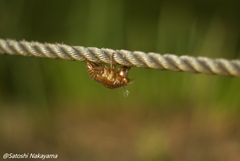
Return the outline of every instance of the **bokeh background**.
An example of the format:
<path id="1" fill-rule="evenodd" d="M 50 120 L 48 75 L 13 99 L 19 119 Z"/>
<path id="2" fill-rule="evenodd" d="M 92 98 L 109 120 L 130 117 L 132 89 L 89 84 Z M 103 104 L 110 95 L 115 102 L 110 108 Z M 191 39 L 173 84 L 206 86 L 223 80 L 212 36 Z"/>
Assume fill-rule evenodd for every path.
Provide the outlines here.
<path id="1" fill-rule="evenodd" d="M 62 160 L 135 161 L 202 161 L 228 161 L 240 161 L 240 79 L 228 77 L 155 70 L 151 69 L 135 68 L 130 69 L 130 78 L 134 79 L 133 84 L 126 86 L 130 93 L 128 97 L 124 97 L 122 88 L 111 90 L 90 79 L 86 72 L 86 63 L 82 62 L 7 55 L 0 55 L 0 158 L 5 153 L 31 153 L 58 154 L 58 160 Z M 240 59 L 240 2 L 236 0 L 187 0 L 183 1 L 175 0 L 150 0 L 146 1 L 134 0 L 45 0 L 38 1 L 26 0 L 0 0 L 0 38 L 55 43 L 64 43 L 70 45 L 80 46 L 144 51 L 148 52 L 169 53 L 180 55 L 203 56 L 213 58 Z"/>

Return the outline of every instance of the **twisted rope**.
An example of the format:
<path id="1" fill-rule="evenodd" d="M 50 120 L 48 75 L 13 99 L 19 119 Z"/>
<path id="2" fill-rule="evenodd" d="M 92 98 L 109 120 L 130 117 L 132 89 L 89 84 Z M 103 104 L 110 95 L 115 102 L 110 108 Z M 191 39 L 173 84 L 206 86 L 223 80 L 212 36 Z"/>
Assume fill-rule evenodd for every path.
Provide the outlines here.
<path id="1" fill-rule="evenodd" d="M 84 61 L 84 57 L 88 60 L 97 63 L 110 63 L 110 57 L 114 52 L 114 60 L 117 64 L 125 66 L 132 66 L 144 68 L 150 68 L 163 70 L 180 71 L 188 72 L 193 73 L 200 73 L 230 76 L 240 77 L 240 60 L 213 59 L 202 57 L 181 56 L 177 56 L 172 54 L 166 54 L 162 55 L 157 53 L 151 53 L 153 52 L 146 53 L 139 51 L 116 50 L 104 48 L 89 47 L 75 46 L 70 46 L 63 44 L 56 44 L 33 42 L 9 40 L 0 39 L 0 54 L 20 55 L 27 56 L 32 56 L 48 58 L 57 58 L 69 60 L 73 60 Z"/>

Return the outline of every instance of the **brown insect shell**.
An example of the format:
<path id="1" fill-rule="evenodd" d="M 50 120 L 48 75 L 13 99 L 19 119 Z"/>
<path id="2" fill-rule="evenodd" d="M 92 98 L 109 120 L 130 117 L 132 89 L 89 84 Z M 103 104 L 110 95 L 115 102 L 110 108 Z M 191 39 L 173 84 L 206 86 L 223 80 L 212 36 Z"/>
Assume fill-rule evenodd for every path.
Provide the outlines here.
<path id="1" fill-rule="evenodd" d="M 97 64 L 87 60 L 87 71 L 90 77 L 94 80 L 102 84 L 106 87 L 112 89 L 127 85 L 127 83 L 128 85 L 130 80 L 131 79 L 127 78 L 128 72 L 129 69 L 130 71 L 130 67 L 124 66 L 117 69 L 119 70 L 115 71 L 115 66 L 117 65 L 111 65 L 114 67 L 110 68 L 106 66 L 101 66 Z"/>

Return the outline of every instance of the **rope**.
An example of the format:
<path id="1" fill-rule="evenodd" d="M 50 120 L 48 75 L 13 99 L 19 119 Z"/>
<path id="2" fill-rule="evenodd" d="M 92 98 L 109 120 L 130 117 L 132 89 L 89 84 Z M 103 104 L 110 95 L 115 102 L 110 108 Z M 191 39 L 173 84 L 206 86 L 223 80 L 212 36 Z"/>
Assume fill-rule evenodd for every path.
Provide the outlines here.
<path id="1" fill-rule="evenodd" d="M 153 52 L 146 53 L 139 51 L 116 50 L 104 48 L 89 47 L 75 46 L 70 46 L 63 44 L 55 44 L 34 42 L 20 41 L 0 39 L 0 54 L 20 55 L 27 56 L 32 56 L 57 59 L 56 58 L 71 60 L 85 61 L 84 57 L 88 60 L 97 63 L 110 63 L 110 57 L 114 52 L 114 60 L 117 64 L 125 66 L 132 66 L 144 68 L 150 68 L 163 70 L 180 71 L 195 73 L 213 74 L 218 75 L 231 76 L 240 77 L 240 60 L 213 59 L 202 57 L 181 56 L 177 56 L 172 54 L 166 54 L 162 55 L 157 53 L 151 53 Z"/>

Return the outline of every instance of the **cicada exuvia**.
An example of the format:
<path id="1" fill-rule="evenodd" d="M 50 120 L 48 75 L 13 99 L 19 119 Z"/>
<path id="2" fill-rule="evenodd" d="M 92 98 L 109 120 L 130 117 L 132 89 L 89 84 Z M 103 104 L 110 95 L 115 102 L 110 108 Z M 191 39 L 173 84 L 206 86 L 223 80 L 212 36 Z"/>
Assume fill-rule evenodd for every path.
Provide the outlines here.
<path id="1" fill-rule="evenodd" d="M 129 83 L 130 85 L 130 80 L 128 77 L 128 71 L 129 71 L 131 67 L 129 66 L 125 66 L 119 67 L 116 71 L 116 66 L 113 62 L 113 60 L 114 52 L 111 57 L 110 64 L 110 68 L 107 66 L 106 65 L 102 66 L 98 64 L 85 59 L 87 63 L 87 71 L 90 77 L 94 80 L 102 84 L 106 87 L 112 89 L 128 85 Z"/>

